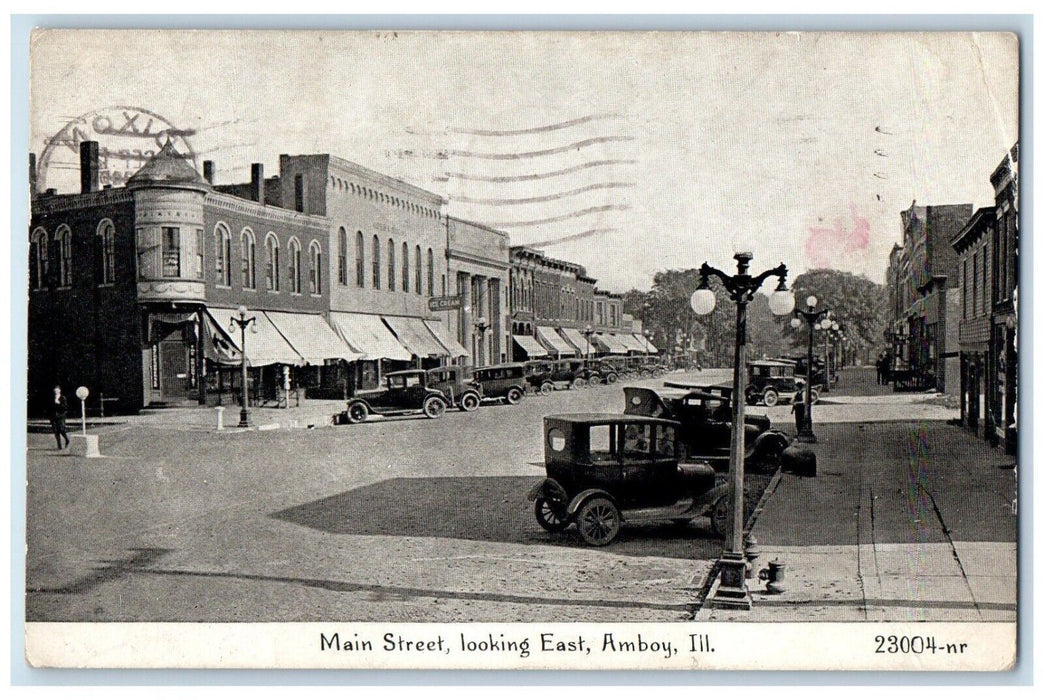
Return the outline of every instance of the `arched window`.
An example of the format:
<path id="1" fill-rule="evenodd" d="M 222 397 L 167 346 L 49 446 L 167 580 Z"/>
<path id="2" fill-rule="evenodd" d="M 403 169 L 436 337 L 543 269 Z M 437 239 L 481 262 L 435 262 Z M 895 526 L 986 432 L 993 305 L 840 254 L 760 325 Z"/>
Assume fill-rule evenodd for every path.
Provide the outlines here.
<path id="1" fill-rule="evenodd" d="M 388 286 L 389 291 L 395 291 L 395 249 L 394 242 L 390 237 L 388 240 L 388 268 L 387 272 Z"/>
<path id="2" fill-rule="evenodd" d="M 105 218 L 98 226 L 96 237 L 97 245 L 97 278 L 99 284 L 109 284 L 115 282 L 115 227 L 111 220 Z"/>
<path id="3" fill-rule="evenodd" d="M 402 292 L 409 292 L 409 252 L 407 243 L 403 241 L 402 248 Z"/>
<path id="4" fill-rule="evenodd" d="M 44 228 L 38 228 L 32 233 L 30 241 L 30 260 L 29 265 L 30 287 L 35 290 L 46 289 L 48 285 L 49 262 L 48 255 L 48 236 Z"/>
<path id="5" fill-rule="evenodd" d="M 251 230 L 245 227 L 241 233 L 242 280 L 242 285 L 244 289 L 256 289 L 256 272 L 255 268 L 256 250 L 255 238 Z"/>
<path id="6" fill-rule="evenodd" d="M 266 289 L 269 291 L 278 292 L 280 287 L 279 272 L 279 246 L 278 239 L 274 233 L 270 232 L 266 235 L 265 246 L 265 273 Z"/>
<path id="7" fill-rule="evenodd" d="M 289 261 L 289 267 L 291 290 L 293 294 L 301 294 L 301 247 L 298 239 L 295 237 L 290 240 L 288 245 Z"/>
<path id="8" fill-rule="evenodd" d="M 310 243 L 309 250 L 309 254 L 310 266 L 309 271 L 310 293 L 317 295 L 322 294 L 322 259 L 321 250 L 319 244 L 314 240 Z"/>
<path id="9" fill-rule="evenodd" d="M 380 244 L 378 236 L 374 235 L 372 243 L 372 285 L 373 289 L 380 289 Z"/>
<path id="10" fill-rule="evenodd" d="M 341 227 L 338 233 L 338 281 L 340 285 L 348 285 L 347 249 L 348 247 L 348 239 L 346 229 Z"/>
<path id="11" fill-rule="evenodd" d="M 364 282 L 365 272 L 364 249 L 364 239 L 361 231 L 357 231 L 356 240 L 356 285 L 361 288 L 365 286 Z"/>
<path id="12" fill-rule="evenodd" d="M 419 245 L 415 248 L 415 290 L 416 294 L 421 295 L 423 294 L 422 283 L 423 275 L 422 270 L 423 266 L 421 249 Z"/>
<path id="13" fill-rule="evenodd" d="M 427 251 L 427 273 L 428 279 L 427 283 L 428 289 L 428 296 L 434 296 L 434 263 L 433 252 L 430 247 Z"/>
<path id="14" fill-rule="evenodd" d="M 55 240 L 57 252 L 58 272 L 58 287 L 64 287 L 71 286 L 72 280 L 72 247 L 71 232 L 68 226 L 62 225 L 57 231 L 55 235 Z"/>
<path id="15" fill-rule="evenodd" d="M 215 252 L 215 261 L 216 283 L 219 286 L 231 286 L 230 247 L 230 232 L 224 224 L 217 224 L 214 230 Z"/>

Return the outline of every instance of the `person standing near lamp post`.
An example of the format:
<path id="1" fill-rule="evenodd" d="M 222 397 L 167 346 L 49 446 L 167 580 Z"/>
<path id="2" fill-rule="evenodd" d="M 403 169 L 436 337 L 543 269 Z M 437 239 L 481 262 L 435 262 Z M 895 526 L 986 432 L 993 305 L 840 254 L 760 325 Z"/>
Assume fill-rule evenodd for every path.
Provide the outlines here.
<path id="1" fill-rule="evenodd" d="M 56 441 L 58 450 L 62 450 L 68 447 L 70 442 L 69 437 L 67 432 L 66 421 L 68 413 L 68 403 L 66 398 L 61 392 L 61 386 L 55 385 L 53 389 L 53 398 L 49 403 L 47 412 Z M 61 444 L 64 437 L 64 446 Z"/>

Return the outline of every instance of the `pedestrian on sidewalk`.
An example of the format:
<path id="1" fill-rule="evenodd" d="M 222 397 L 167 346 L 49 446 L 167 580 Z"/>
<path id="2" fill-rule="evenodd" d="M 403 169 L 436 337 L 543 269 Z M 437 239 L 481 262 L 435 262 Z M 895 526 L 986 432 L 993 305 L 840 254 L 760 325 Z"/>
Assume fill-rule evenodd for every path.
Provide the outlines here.
<path id="1" fill-rule="evenodd" d="M 800 433 L 804 428 L 807 414 L 804 399 L 804 392 L 800 385 L 792 400 L 792 413 L 794 414 L 796 430 Z"/>
<path id="2" fill-rule="evenodd" d="M 56 385 L 53 389 L 53 400 L 49 402 L 47 414 L 57 443 L 57 448 L 61 450 L 68 447 L 70 442 L 67 432 L 66 423 L 68 412 L 68 403 L 66 397 L 62 395 L 60 386 Z M 65 442 L 63 448 L 62 441 L 63 437 Z"/>

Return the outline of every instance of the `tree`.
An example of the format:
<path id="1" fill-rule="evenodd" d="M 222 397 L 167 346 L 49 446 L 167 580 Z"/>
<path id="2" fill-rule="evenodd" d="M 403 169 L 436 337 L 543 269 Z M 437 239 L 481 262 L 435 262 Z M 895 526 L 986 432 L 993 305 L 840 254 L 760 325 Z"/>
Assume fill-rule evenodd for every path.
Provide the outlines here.
<path id="1" fill-rule="evenodd" d="M 864 276 L 832 269 L 814 269 L 800 275 L 792 282 L 797 306 L 804 309 L 808 295 L 817 297 L 817 308 L 830 308 L 833 318 L 844 325 L 844 333 L 848 347 L 866 362 L 870 362 L 880 347 L 886 322 L 887 304 L 887 290 L 885 286 L 873 282 Z M 789 317 L 781 326 L 782 334 L 794 341 L 799 348 L 807 339 L 808 328 L 804 326 L 796 330 L 789 326 Z"/>

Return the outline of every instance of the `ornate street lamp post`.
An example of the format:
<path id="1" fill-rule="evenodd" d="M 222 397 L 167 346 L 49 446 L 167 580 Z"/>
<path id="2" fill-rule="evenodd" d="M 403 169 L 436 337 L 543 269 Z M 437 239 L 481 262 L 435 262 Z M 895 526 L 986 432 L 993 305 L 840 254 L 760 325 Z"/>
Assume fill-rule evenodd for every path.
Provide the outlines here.
<path id="1" fill-rule="evenodd" d="M 589 323 L 581 332 L 584 337 L 586 342 L 585 355 L 585 359 L 589 359 L 591 352 L 592 347 L 591 342 L 591 338 L 595 332 Z"/>
<path id="2" fill-rule="evenodd" d="M 733 256 L 737 262 L 737 274 L 731 276 L 704 263 L 700 269 L 700 285 L 691 297 L 691 307 L 697 315 L 706 315 L 712 312 L 716 303 L 715 295 L 708 285 L 709 278 L 713 275 L 723 283 L 730 297 L 736 304 L 736 338 L 734 359 L 732 440 L 729 464 L 729 493 L 730 515 L 727 528 L 726 546 L 718 563 L 720 574 L 719 585 L 710 603 L 717 607 L 750 609 L 751 601 L 745 579 L 747 563 L 744 557 L 743 543 L 744 510 L 743 506 L 744 488 L 746 353 L 746 321 L 747 305 L 768 277 L 778 277 L 779 283 L 769 300 L 770 310 L 776 315 L 788 315 L 794 307 L 794 296 L 786 287 L 787 268 L 783 264 L 754 276 L 747 273 L 753 256 L 748 250 L 741 250 Z"/>
<path id="3" fill-rule="evenodd" d="M 250 427 L 250 419 L 248 390 L 246 342 L 245 338 L 246 328 L 250 326 L 252 333 L 257 333 L 256 316 L 247 317 L 248 310 L 244 305 L 240 305 L 237 310 L 238 316 L 231 316 L 230 328 L 234 331 L 235 327 L 239 328 L 241 335 L 240 349 L 241 353 L 241 370 L 242 386 L 240 419 L 238 427 L 245 428 Z"/>
<path id="4" fill-rule="evenodd" d="M 478 334 L 478 357 L 475 362 L 476 366 L 484 364 L 485 348 L 485 332 L 490 326 L 485 316 L 481 316 L 472 324 Z"/>
<path id="5" fill-rule="evenodd" d="M 791 321 L 791 325 L 795 330 L 801 327 L 803 318 L 809 327 L 807 360 L 807 369 L 805 385 L 805 419 L 797 435 L 797 442 L 814 443 L 818 440 L 812 431 L 812 382 L 814 374 L 813 364 L 814 338 L 814 331 L 823 327 L 820 320 L 829 314 L 829 309 L 816 310 L 818 299 L 814 296 L 809 296 L 806 300 L 807 310 L 798 309 L 794 311 L 796 317 Z"/>

